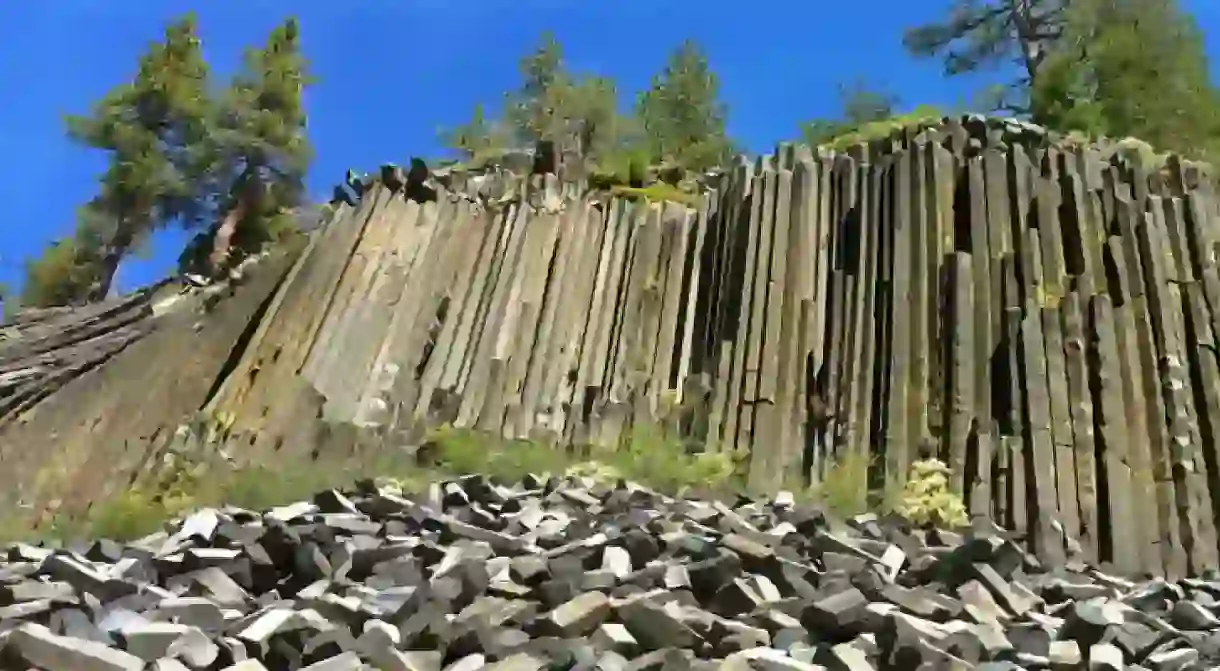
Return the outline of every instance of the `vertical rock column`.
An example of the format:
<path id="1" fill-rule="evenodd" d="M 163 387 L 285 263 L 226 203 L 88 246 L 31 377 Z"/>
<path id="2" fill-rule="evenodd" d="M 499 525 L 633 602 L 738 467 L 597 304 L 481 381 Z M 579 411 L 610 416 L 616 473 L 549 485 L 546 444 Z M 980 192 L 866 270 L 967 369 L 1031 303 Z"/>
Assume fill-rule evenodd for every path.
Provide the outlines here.
<path id="1" fill-rule="evenodd" d="M 1002 248 L 1001 232 L 996 225 L 988 199 L 989 193 L 985 172 L 984 156 L 968 160 L 971 273 L 973 284 L 973 369 L 970 434 L 968 444 L 971 452 L 962 466 L 961 476 L 968 486 L 962 489 L 973 516 L 990 516 L 993 439 L 991 368 L 992 355 L 996 348 L 999 330 L 996 312 L 1000 304 L 1000 289 L 998 269 L 993 269 L 993 259 Z"/>
<path id="2" fill-rule="evenodd" d="M 413 414 L 414 421 L 423 421 L 434 408 L 438 409 L 442 418 L 449 419 L 453 409 L 452 400 L 461 366 L 469 355 L 470 330 L 481 296 L 483 268 L 480 264 L 495 245 L 500 232 L 499 220 L 474 203 L 463 203 L 454 224 L 465 231 L 462 237 L 463 250 L 459 266 L 447 293 L 448 302 L 444 321 L 432 354 L 421 376 L 419 396 Z"/>
<path id="3" fill-rule="evenodd" d="M 1023 388 L 1026 404 L 1026 433 L 1024 437 L 1025 475 L 1028 489 L 1032 485 L 1033 500 L 1028 502 L 1029 528 L 1034 549 L 1047 561 L 1054 565 L 1060 565 L 1064 560 L 1064 550 L 1061 537 L 1053 528 L 1059 516 L 1057 495 L 1055 447 L 1052 435 L 1051 402 L 1049 389 L 1047 360 L 1041 309 L 1035 296 L 1031 295 L 1025 299 L 1023 320 L 1021 326 L 1021 349 Z M 1042 278 L 1041 249 L 1038 229 L 1027 229 L 1023 248 L 1023 276 L 1036 287 Z"/>
<path id="4" fill-rule="evenodd" d="M 917 316 L 925 293 L 919 282 L 922 258 L 915 255 L 918 237 L 913 229 L 922 219 L 915 210 L 915 200 L 922 202 L 923 194 L 914 192 L 912 168 L 918 162 L 918 153 L 912 149 L 898 154 L 894 166 L 894 197 L 890 204 L 892 215 L 892 269 L 890 277 L 889 298 L 890 363 L 884 446 L 886 477 L 899 486 L 903 485 L 910 460 L 913 432 L 911 423 L 919 424 L 918 418 L 909 415 L 912 400 L 923 396 L 914 389 L 913 360 L 921 356 L 925 341 L 914 327 L 917 322 L 922 325 Z"/>
<path id="5" fill-rule="evenodd" d="M 599 369 L 596 356 L 604 351 L 604 344 L 613 316 L 615 290 L 611 288 L 616 268 L 616 259 L 621 257 L 629 223 L 629 203 L 623 200 L 612 200 L 604 216 L 604 224 L 596 255 L 589 264 L 593 277 L 590 288 L 588 313 L 579 341 L 579 353 L 576 364 L 577 374 L 564 435 L 573 443 L 589 439 L 584 422 L 586 410 L 586 399 L 595 396 L 604 370 L 604 358 Z"/>
<path id="6" fill-rule="evenodd" d="M 1140 330 L 1147 330 L 1142 275 L 1139 268 L 1139 256 L 1134 237 L 1136 211 L 1128 193 L 1119 192 L 1115 200 L 1118 235 L 1111 238 L 1109 248 L 1123 304 L 1116 307 L 1116 336 L 1123 369 L 1123 391 L 1130 437 L 1129 448 L 1133 471 L 1133 488 L 1138 524 L 1134 532 L 1139 534 L 1141 564 L 1149 573 L 1162 574 L 1165 565 L 1162 549 L 1168 539 L 1161 535 L 1164 531 L 1160 494 L 1154 476 L 1149 437 L 1158 430 L 1150 425 L 1150 414 L 1147 409 Z"/>
<path id="7" fill-rule="evenodd" d="M 505 245 L 499 252 L 488 277 L 483 315 L 477 322 L 478 336 L 462 394 L 462 405 L 458 420 L 458 426 L 473 426 L 481 430 L 500 433 L 503 421 L 503 387 L 507 364 L 509 337 L 505 335 L 505 323 L 509 306 L 508 297 L 517 283 L 518 260 L 529 228 L 530 213 L 527 205 L 522 203 L 510 207 L 503 215 L 507 234 L 503 239 Z"/>
<path id="8" fill-rule="evenodd" d="M 781 365 L 787 366 L 787 357 L 781 362 L 785 345 L 795 338 L 797 320 L 787 314 L 785 308 L 795 302 L 796 278 L 788 273 L 788 262 L 797 263 L 793 253 L 800 245 L 799 216 L 795 218 L 797 232 L 793 233 L 793 172 L 782 168 L 776 175 L 777 182 L 769 261 L 764 271 L 763 290 L 754 296 L 763 298 L 765 305 L 754 313 L 760 317 L 756 330 L 759 340 L 757 384 L 753 400 L 754 432 L 750 466 L 750 483 L 761 492 L 781 486 L 785 473 L 786 441 L 791 432 L 786 425 L 789 417 L 785 402 L 791 395 L 792 376 L 788 370 L 781 371 Z"/>
<path id="9" fill-rule="evenodd" d="M 746 382 L 750 376 L 747 368 L 755 310 L 754 300 L 758 293 L 759 265 L 762 223 L 771 218 L 764 214 L 773 204 L 773 197 L 767 196 L 774 181 L 773 173 L 763 170 L 752 177 L 751 196 L 749 203 L 749 219 L 744 240 L 745 244 L 744 271 L 741 275 L 740 299 L 736 319 L 736 333 L 732 345 L 732 357 L 726 382 L 727 390 L 724 411 L 724 447 L 729 451 L 735 451 L 740 447 L 748 452 L 749 446 L 741 441 L 742 405 L 747 399 L 745 392 Z"/>

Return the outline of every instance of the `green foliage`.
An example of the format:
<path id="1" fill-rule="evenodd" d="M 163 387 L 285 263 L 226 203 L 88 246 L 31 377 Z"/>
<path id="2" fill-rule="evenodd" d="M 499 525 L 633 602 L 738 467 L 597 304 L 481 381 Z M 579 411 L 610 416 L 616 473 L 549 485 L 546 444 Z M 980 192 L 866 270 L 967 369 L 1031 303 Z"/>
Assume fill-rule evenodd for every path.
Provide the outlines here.
<path id="1" fill-rule="evenodd" d="M 94 248 L 77 236 L 53 241 L 39 257 L 25 261 L 25 277 L 19 302 L 26 307 L 47 307 L 79 304 L 88 300 L 98 279 L 100 261 Z"/>
<path id="2" fill-rule="evenodd" d="M 885 138 L 902 129 L 918 127 L 936 123 L 943 118 L 943 112 L 937 107 L 922 105 L 907 113 L 898 115 L 888 118 L 869 122 L 848 130 L 840 135 L 831 139 L 826 145 L 832 149 L 841 150 L 855 144 L 868 142 Z"/>
<path id="3" fill-rule="evenodd" d="M 691 41 L 684 42 L 670 58 L 665 70 L 655 77 L 649 90 L 639 96 L 635 115 L 623 115 L 618 110 L 618 89 L 611 78 L 570 72 L 564 63 L 562 47 L 552 33 L 544 33 L 539 45 L 520 61 L 521 87 L 507 95 L 502 120 L 489 120 L 482 105 L 476 107 L 470 121 L 441 133 L 442 143 L 471 162 L 479 163 L 481 156 L 492 155 L 510 146 L 527 147 L 542 141 L 552 142 L 563 160 L 583 162 L 593 188 L 643 187 L 650 166 L 663 160 L 687 169 L 701 171 L 721 163 L 733 152 L 725 130 L 725 106 L 718 99 L 718 82 L 701 50 Z"/>
<path id="4" fill-rule="evenodd" d="M 723 163 L 733 152 L 726 130 L 726 107 L 719 97 L 719 82 L 701 48 L 694 41 L 686 40 L 672 53 L 664 69 L 654 77 L 650 88 L 639 97 L 637 112 L 643 126 L 650 152 L 654 161 L 673 161 L 687 170 L 702 171 Z"/>
<path id="5" fill-rule="evenodd" d="M 535 441 L 506 441 L 481 432 L 447 427 L 437 430 L 429 440 L 436 449 L 436 466 L 444 472 L 456 474 L 482 473 L 514 481 L 528 475 L 563 475 L 586 476 L 602 480 L 626 478 L 669 493 L 695 488 L 715 490 L 729 486 L 733 477 L 734 464 L 727 455 L 708 453 L 689 454 L 680 441 L 668 438 L 655 426 L 637 426 L 620 449 L 596 450 L 591 459 L 580 460 L 563 449 Z"/>
<path id="6" fill-rule="evenodd" d="M 823 478 L 807 491 L 812 499 L 840 518 L 848 518 L 870 512 L 898 514 L 919 526 L 961 527 L 968 523 L 968 517 L 962 499 L 948 489 L 949 468 L 942 462 L 932 459 L 918 461 L 913 464 L 905 484 L 891 474 L 880 486 L 870 480 L 870 470 L 876 459 L 861 453 L 847 453 L 832 462 Z"/>
<path id="7" fill-rule="evenodd" d="M 546 32 L 536 49 L 521 60 L 519 66 L 523 81 L 520 89 L 507 97 L 504 119 L 508 127 L 507 133 L 518 146 L 532 146 L 541 141 L 551 141 L 559 152 L 588 159 L 607 149 L 614 143 L 620 123 L 617 108 L 617 91 L 614 83 L 610 78 L 570 73 L 565 66 L 562 47 L 552 33 Z M 495 141 L 504 134 L 498 127 L 479 118 L 480 109 L 476 109 L 476 117 L 468 125 L 473 131 L 482 127 L 483 139 L 476 140 L 476 144 Z"/>
<path id="8" fill-rule="evenodd" d="M 1007 86 L 1009 96 L 997 99 L 997 105 L 1016 111 L 1028 111 L 1025 102 L 1029 86 L 1033 83 L 1051 50 L 1063 34 L 1065 3 L 1061 0 L 955 0 L 943 19 L 916 26 L 907 31 L 903 41 L 909 52 L 918 57 L 942 58 L 945 73 L 950 76 L 971 73 L 995 66 L 1016 62 L 1023 74 Z"/>
<path id="9" fill-rule="evenodd" d="M 587 461 L 574 464 L 566 469 L 564 473 L 565 477 L 588 478 L 602 484 L 613 485 L 625 478 L 623 473 L 613 466 L 594 461 Z"/>
<path id="10" fill-rule="evenodd" d="M 323 464 L 312 462 L 285 468 L 272 468 L 264 466 L 254 466 L 234 470 L 223 483 L 223 490 L 215 499 L 231 505 L 253 510 L 262 510 L 311 497 L 318 492 L 334 487 L 348 486 L 361 474 L 328 462 Z"/>
<path id="11" fill-rule="evenodd" d="M 441 141 L 444 146 L 459 153 L 466 161 L 475 161 L 503 149 L 509 145 L 511 141 L 504 133 L 501 124 L 487 118 L 484 105 L 477 104 L 471 119 L 465 123 L 454 128 L 441 131 Z"/>
<path id="12" fill-rule="evenodd" d="M 265 191 L 260 194 L 268 201 L 265 208 L 272 212 L 299 204 L 303 193 L 303 177 L 314 155 L 305 133 L 306 119 L 302 97 L 305 88 L 313 81 L 301 48 L 298 23 L 290 18 L 273 30 L 262 49 L 251 49 L 246 52 L 243 67 L 220 97 L 215 125 L 212 131 L 213 171 L 223 176 L 235 192 L 252 181 Z"/>
<path id="13" fill-rule="evenodd" d="M 902 493 L 901 501 L 895 512 L 906 518 L 915 525 L 923 527 L 959 528 L 969 524 L 969 519 L 962 499 L 948 488 L 950 469 L 941 461 L 934 459 L 924 459 L 912 464 L 910 476 Z"/>
<path id="14" fill-rule="evenodd" d="M 429 440 L 438 447 L 436 465 L 444 471 L 457 474 L 483 473 L 511 480 L 517 480 L 529 474 L 562 473 L 568 463 L 566 455 L 561 451 L 536 441 L 507 441 L 476 431 L 444 427 L 434 433 Z"/>
<path id="15" fill-rule="evenodd" d="M 560 146 L 585 159 L 592 159 L 614 149 L 628 134 L 629 121 L 620 116 L 617 109 L 618 92 L 614 81 L 608 77 L 591 76 L 577 78 L 560 90 L 559 105 L 565 120 L 565 134 L 561 140 Z"/>
<path id="16" fill-rule="evenodd" d="M 238 466 L 214 457 L 216 450 L 234 439 L 230 434 L 234 418 L 218 412 L 215 416 L 201 416 L 177 430 L 176 439 L 159 464 L 134 482 L 95 504 L 84 515 L 72 516 L 59 512 L 42 524 L 32 524 L 14 513 L 0 519 L 0 541 L 29 539 L 36 536 L 71 540 L 103 537 L 120 540 L 133 540 L 160 530 L 167 522 L 200 507 L 230 505 L 258 511 L 310 498 L 327 489 L 349 487 L 360 479 L 390 477 L 401 489 L 420 490 L 431 477 L 400 451 L 387 449 L 349 459 L 325 457 L 319 459 L 291 458 L 276 463 L 274 467 L 258 465 Z"/>
<path id="17" fill-rule="evenodd" d="M 105 296 L 121 261 L 139 248 L 154 230 L 176 223 L 190 228 L 214 223 L 241 201 L 243 205 L 233 242 L 249 252 L 282 236 L 280 212 L 301 203 L 303 178 L 312 153 L 304 136 L 305 116 L 300 93 L 309 80 L 294 19 L 273 30 L 264 49 L 248 51 L 243 69 L 221 95 L 215 95 L 193 15 L 188 15 L 166 27 L 163 41 L 151 44 L 140 59 L 135 77 L 109 91 L 87 115 L 67 117 L 68 135 L 85 146 L 108 152 L 111 161 L 100 181 L 98 194 L 80 209 L 76 246 L 92 246 L 98 260 L 98 279 L 87 298 L 95 300 Z M 183 257 L 199 257 L 192 248 Z"/>
<path id="18" fill-rule="evenodd" d="M 153 495 L 143 490 L 134 488 L 125 490 L 112 499 L 99 506 L 91 518 L 90 530 L 103 538 L 127 541 L 145 536 L 158 530 L 161 524 L 167 521 L 167 510 Z"/>
<path id="19" fill-rule="evenodd" d="M 101 276 L 92 298 L 105 297 L 119 263 L 149 232 L 175 219 L 196 217 L 201 173 L 206 161 L 199 148 L 207 132 L 208 99 L 207 88 L 208 70 L 196 32 L 195 19 L 190 14 L 167 28 L 162 42 L 151 45 L 141 57 L 136 77 L 108 92 L 88 116 L 69 116 L 67 122 L 70 137 L 83 145 L 110 153 L 110 163 L 102 178 L 98 195 L 81 210 L 82 224 L 98 236 Z"/>
<path id="20" fill-rule="evenodd" d="M 1030 101 L 1031 116 L 1050 127 L 1063 131 L 1079 131 L 1096 136 L 1109 134 L 1109 129 L 1103 104 L 1095 99 L 1096 92 L 1084 77 L 1086 73 L 1079 66 L 1077 61 L 1078 55 L 1065 51 L 1051 55 L 1046 61 L 1037 80 L 1031 90 Z"/>
<path id="21" fill-rule="evenodd" d="M 22 539 L 35 534 L 62 538 L 103 537 L 129 541 L 157 531 L 168 521 L 200 506 L 232 505 L 256 511 L 305 499 L 327 489 L 348 487 L 358 480 L 372 479 L 412 493 L 446 477 L 477 473 L 515 482 L 528 475 L 586 477 L 611 485 L 624 478 L 672 495 L 687 493 L 718 496 L 741 490 L 733 454 L 691 451 L 654 425 L 634 426 L 619 448 L 594 448 L 586 458 L 538 441 L 514 441 L 471 430 L 442 427 L 431 434 L 424 449 L 433 449 L 434 464 L 419 464 L 414 457 L 394 449 L 378 449 L 348 458 L 290 459 L 272 467 L 257 465 L 237 467 L 222 461 L 208 460 L 205 455 L 240 437 L 231 435 L 233 418 L 219 415 L 199 419 L 178 431 L 188 448 L 169 451 L 159 468 L 100 503 L 79 519 L 57 514 L 46 526 L 32 528 L 9 516 L 0 521 L 4 539 Z M 948 491 L 948 468 L 937 460 L 916 461 L 904 489 L 889 481 L 883 492 L 869 492 L 869 457 L 850 453 L 833 464 L 823 481 L 810 491 L 814 499 L 843 519 L 872 510 L 893 511 L 920 526 L 962 527 L 969 521 L 960 498 Z"/>
<path id="22" fill-rule="evenodd" d="M 570 86 L 569 75 L 565 72 L 563 64 L 563 49 L 552 32 L 544 32 L 539 44 L 534 51 L 521 59 L 519 68 L 523 81 L 519 90 L 508 96 L 505 118 L 512 127 L 517 142 L 526 145 L 532 145 L 542 140 L 554 139 L 559 133 L 563 115 L 561 103 L 566 87 Z"/>
<path id="23" fill-rule="evenodd" d="M 442 131 L 441 140 L 446 147 L 456 152 L 469 162 L 477 164 L 511 147 L 531 147 L 542 141 L 552 142 L 560 155 L 590 161 L 618 149 L 631 132 L 631 121 L 617 112 L 617 89 L 610 78 L 571 73 L 564 67 L 562 47 L 550 32 L 543 34 L 540 45 L 518 63 L 523 82 L 519 89 L 507 94 L 502 119 L 489 119 L 483 106 L 477 105 L 470 120 L 454 128 Z"/>
<path id="24" fill-rule="evenodd" d="M 668 493 L 676 493 L 691 489 L 717 490 L 729 486 L 734 476 L 735 466 L 730 456 L 722 453 L 706 452 L 690 454 L 680 441 L 666 436 L 655 426 L 637 425 L 630 433 L 626 447 L 600 457 L 599 461 L 616 469 L 627 477 Z"/>
<path id="25" fill-rule="evenodd" d="M 1023 75 L 1004 89 L 1005 96 L 996 99 L 997 106 L 1029 114 L 1033 121 L 1059 131 L 1080 131 L 1090 136 L 1137 137 L 1160 149 L 1206 159 L 1220 151 L 1220 93 L 1212 83 L 1205 46 L 1196 21 L 1176 0 L 1059 0 L 958 0 L 943 20 L 916 27 L 904 37 L 908 49 L 918 56 L 943 58 L 947 75 L 973 72 L 1012 59 L 1023 66 Z"/>
<path id="26" fill-rule="evenodd" d="M 872 461 L 867 455 L 856 452 L 848 452 L 832 463 L 827 470 L 825 477 L 812 488 L 812 496 L 830 511 L 844 518 L 867 512 L 869 507 L 869 469 Z"/>
<path id="27" fill-rule="evenodd" d="M 673 202 L 692 207 L 698 207 L 701 201 L 698 196 L 684 191 L 672 185 L 664 183 L 657 183 L 644 187 L 633 187 L 617 185 L 610 188 L 610 192 L 612 196 L 625 198 L 632 201 L 659 202 Z"/>
<path id="28" fill-rule="evenodd" d="M 851 88 L 840 87 L 839 94 L 842 105 L 842 111 L 838 120 L 816 119 L 802 124 L 802 134 L 805 142 L 812 146 L 826 145 L 841 136 L 854 132 L 863 125 L 891 118 L 898 103 L 897 98 L 891 94 L 867 88 L 863 81 L 858 81 Z"/>
<path id="29" fill-rule="evenodd" d="M 1145 141 L 1130 137 L 1116 142 L 1115 153 L 1132 165 L 1138 165 L 1150 173 L 1158 171 L 1165 167 L 1169 154 L 1165 152 L 1159 152 Z"/>
<path id="30" fill-rule="evenodd" d="M 1031 101 L 1035 119 L 1062 130 L 1078 130 L 1094 136 L 1137 137 L 1162 150 L 1169 150 L 1193 157 L 1205 157 L 1215 152 L 1220 135 L 1220 92 L 1212 85 L 1203 38 L 1194 19 L 1173 0 L 1077 0 L 1066 15 L 1064 39 L 1032 88 Z"/>
<path id="31" fill-rule="evenodd" d="M 242 69 L 219 97 L 206 146 L 209 170 L 208 209 L 216 215 L 223 213 L 225 217 L 212 234 L 216 238 L 211 261 L 229 257 L 226 244 L 248 253 L 256 250 L 273 238 L 266 229 L 283 211 L 301 205 L 304 198 L 304 177 L 314 154 L 306 134 L 306 116 L 302 98 L 304 91 L 313 80 L 301 48 L 299 29 L 296 19 L 290 18 L 272 31 L 262 49 L 251 49 L 246 52 Z"/>
<path id="32" fill-rule="evenodd" d="M 609 188 L 617 186 L 643 187 L 651 164 L 651 155 L 642 143 L 624 144 L 602 156 L 590 177 L 590 184 L 596 188 Z"/>

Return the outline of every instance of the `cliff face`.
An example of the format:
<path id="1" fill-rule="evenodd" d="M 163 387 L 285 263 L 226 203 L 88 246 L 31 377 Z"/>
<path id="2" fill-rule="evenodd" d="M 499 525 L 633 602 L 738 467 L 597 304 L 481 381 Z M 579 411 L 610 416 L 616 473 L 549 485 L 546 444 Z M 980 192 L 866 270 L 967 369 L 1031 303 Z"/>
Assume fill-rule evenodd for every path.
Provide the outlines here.
<path id="1" fill-rule="evenodd" d="M 49 415 L 61 426 L 85 426 L 83 404 L 100 416 L 129 415 L 152 395 L 174 397 L 171 410 L 146 413 L 145 434 L 199 408 L 231 418 L 245 459 L 263 460 L 327 449 L 326 425 L 374 425 L 392 442 L 437 422 L 577 444 L 613 445 L 638 423 L 661 423 L 712 449 L 746 453 L 751 485 L 774 488 L 788 478 L 818 476 L 831 460 L 848 453 L 873 455 L 876 477 L 901 480 L 922 449 L 947 459 L 972 511 L 1025 534 L 1044 561 L 1063 562 L 1069 545 L 1087 560 L 1111 561 L 1124 571 L 1177 575 L 1219 565 L 1215 520 L 1220 513 L 1220 367 L 1215 336 L 1220 324 L 1217 206 L 1212 187 L 1193 167 L 1173 161 L 1151 173 L 1103 146 L 1057 147 L 1040 130 L 970 117 L 903 133 L 841 155 L 818 155 L 792 145 L 721 176 L 695 208 L 597 197 L 547 174 L 513 186 L 494 174 L 429 177 L 388 169 L 314 233 L 304 253 L 264 267 L 242 300 L 228 300 L 198 341 L 210 363 L 186 372 L 153 347 L 181 348 L 188 329 L 155 329 L 163 344 L 137 343 L 92 375 L 117 380 L 137 366 L 147 378 L 124 397 L 97 405 L 99 381 L 73 380 L 80 402 L 58 393 L 29 406 L 0 430 L 0 459 L 18 463 L 31 496 L 52 495 L 56 487 L 30 487 L 31 474 L 66 468 L 78 483 L 102 464 L 138 468 L 139 460 L 104 458 L 117 431 L 98 435 L 88 460 L 64 458 L 81 452 L 89 431 L 50 439 Z M 18 439 L 45 447 L 29 454 Z"/>
<path id="2" fill-rule="evenodd" d="M 180 294 L 169 283 L 117 300 L 78 310 L 55 309 L 30 313 L 0 328 L 0 509 L 12 514 L 18 502 L 39 513 L 61 506 L 76 511 L 98 497 L 126 488 L 135 476 L 151 462 L 180 423 L 187 422 L 208 399 L 215 381 L 224 377 L 230 357 L 240 356 L 243 337 L 296 254 L 286 249 L 252 268 L 241 285 Z"/>

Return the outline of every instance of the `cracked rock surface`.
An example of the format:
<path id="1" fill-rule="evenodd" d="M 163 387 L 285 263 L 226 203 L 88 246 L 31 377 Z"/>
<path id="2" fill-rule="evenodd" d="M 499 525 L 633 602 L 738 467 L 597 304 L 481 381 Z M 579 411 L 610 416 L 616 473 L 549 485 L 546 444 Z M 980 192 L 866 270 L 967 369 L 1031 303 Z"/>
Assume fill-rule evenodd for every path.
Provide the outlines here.
<path id="1" fill-rule="evenodd" d="M 126 545 L 102 539 L 83 547 L 53 549 L 21 544 L 9 546 L 0 565 L 0 669 L 93 670 L 242 670 L 541 671 L 545 669 L 620 671 L 719 669 L 779 671 L 898 669 L 1211 669 L 1220 665 L 1220 579 L 1134 582 L 1079 565 L 1050 572 L 1003 534 L 984 530 L 965 534 L 907 529 L 900 521 L 865 515 L 833 527 L 819 510 L 781 495 L 773 501 L 672 499 L 631 483 L 600 484 L 588 479 L 529 479 L 511 486 L 472 476 L 438 484 L 419 497 L 368 482 L 260 513 L 232 508 L 202 510 L 166 526 L 168 530 Z"/>

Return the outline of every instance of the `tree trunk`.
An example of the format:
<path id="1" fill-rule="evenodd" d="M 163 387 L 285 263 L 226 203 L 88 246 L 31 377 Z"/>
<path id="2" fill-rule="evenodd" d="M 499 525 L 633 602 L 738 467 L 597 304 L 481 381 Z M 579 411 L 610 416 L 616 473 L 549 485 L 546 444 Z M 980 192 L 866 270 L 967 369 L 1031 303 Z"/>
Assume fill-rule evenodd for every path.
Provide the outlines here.
<path id="1" fill-rule="evenodd" d="M 116 274 L 124 253 L 112 247 L 101 259 L 98 279 L 90 288 L 87 298 L 90 303 L 103 301 L 109 294 Z"/>
<path id="2" fill-rule="evenodd" d="M 222 267 L 230 252 L 232 238 L 238 226 L 248 211 L 247 199 L 243 194 L 229 210 L 221 224 L 216 230 L 213 240 L 213 247 L 209 260 L 209 270 L 215 273 Z"/>
<path id="3" fill-rule="evenodd" d="M 105 300 L 111 292 L 112 286 L 119 267 L 123 259 L 131 248 L 135 237 L 130 231 L 120 230 L 107 246 L 99 262 L 99 273 L 96 281 L 90 288 L 86 300 L 91 303 Z"/>
<path id="4" fill-rule="evenodd" d="M 230 254 L 233 237 L 241 223 L 254 206 L 260 184 L 256 176 L 257 170 L 248 166 L 234 184 L 232 191 L 236 196 L 235 201 L 214 233 L 212 251 L 209 258 L 209 271 L 214 274 L 220 271 Z"/>

